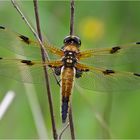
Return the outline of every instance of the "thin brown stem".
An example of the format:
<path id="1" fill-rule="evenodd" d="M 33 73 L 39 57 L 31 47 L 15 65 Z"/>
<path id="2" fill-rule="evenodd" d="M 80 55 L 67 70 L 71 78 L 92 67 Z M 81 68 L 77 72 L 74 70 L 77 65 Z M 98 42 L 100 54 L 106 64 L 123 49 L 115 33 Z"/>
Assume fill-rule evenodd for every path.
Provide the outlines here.
<path id="1" fill-rule="evenodd" d="M 32 32 L 38 41 L 40 45 L 41 45 L 44 50 L 46 49 L 45 48 L 43 44 L 38 35 L 34 29 L 28 21 L 20 9 L 18 5 L 15 1 L 16 0 L 11 0 L 12 3 L 14 7 L 20 15 L 23 20 L 24 22 L 25 20 L 25 22 Z M 49 57 L 47 52 L 45 51 L 45 54 L 48 61 L 49 59 Z"/>
<path id="2" fill-rule="evenodd" d="M 70 128 L 71 136 L 72 140 L 75 140 L 75 135 L 74 126 L 72 112 L 72 106 L 70 104 L 69 115 L 69 120 Z"/>
<path id="3" fill-rule="evenodd" d="M 57 139 L 58 135 L 57 134 L 55 121 L 54 116 L 53 106 L 51 94 L 50 89 L 50 85 L 48 75 L 47 67 L 46 66 L 42 67 L 44 68 L 44 71 L 46 83 L 47 92 L 49 105 L 51 118 L 52 125 L 53 137 L 55 139 Z M 40 23 L 38 9 L 38 2 L 37 0 L 33 0 L 34 6 L 34 8 L 36 20 L 37 31 L 40 39 L 42 42 L 42 36 L 41 34 Z M 46 59 L 45 56 L 44 50 L 41 45 L 42 62 L 43 61 L 44 63 Z"/>
<path id="4" fill-rule="evenodd" d="M 74 33 L 74 0 L 71 0 L 70 5 L 70 12 L 71 10 L 70 17 L 70 35 L 73 35 Z"/>
<path id="5" fill-rule="evenodd" d="M 51 60 L 49 58 L 49 56 L 46 50 L 45 51 L 45 46 L 44 45 L 40 39 L 39 36 L 35 30 L 28 21 L 26 17 L 24 15 L 20 9 L 18 5 L 15 1 L 16 0 L 11 0 L 12 3 L 15 8 L 22 18 L 26 25 L 27 25 L 34 35 L 43 49 L 45 54 L 44 54 L 47 61 Z M 59 82 L 59 81 L 56 76 L 52 68 L 53 74 L 58 85 L 60 85 Z"/>
<path id="6" fill-rule="evenodd" d="M 74 33 L 74 0 L 71 0 L 70 3 L 70 35 L 73 35 Z M 70 104 L 69 117 L 69 122 L 70 126 L 71 138 L 74 140 L 75 138 L 74 126 L 72 112 L 72 107 Z"/>

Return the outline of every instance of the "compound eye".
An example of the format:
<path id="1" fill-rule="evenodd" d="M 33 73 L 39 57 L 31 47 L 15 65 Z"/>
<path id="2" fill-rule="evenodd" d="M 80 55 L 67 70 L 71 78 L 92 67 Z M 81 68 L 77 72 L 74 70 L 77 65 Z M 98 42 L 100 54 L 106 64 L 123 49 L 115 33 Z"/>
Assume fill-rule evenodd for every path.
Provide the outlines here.
<path id="1" fill-rule="evenodd" d="M 75 36 L 69 36 L 65 37 L 65 38 L 63 42 L 65 44 L 76 44 L 79 48 L 81 45 L 81 41 L 79 37 Z"/>
<path id="2" fill-rule="evenodd" d="M 80 39 L 79 44 L 81 47 L 81 41 Z"/>
<path id="3" fill-rule="evenodd" d="M 74 39 L 77 45 L 78 44 L 80 47 L 81 45 L 81 41 L 79 37 L 75 36 Z"/>
<path id="4" fill-rule="evenodd" d="M 79 37 L 78 40 L 78 45 L 81 46 L 81 41 Z"/>
<path id="5" fill-rule="evenodd" d="M 66 44 L 70 42 L 71 38 L 70 36 L 66 36 L 64 39 L 63 43 Z"/>

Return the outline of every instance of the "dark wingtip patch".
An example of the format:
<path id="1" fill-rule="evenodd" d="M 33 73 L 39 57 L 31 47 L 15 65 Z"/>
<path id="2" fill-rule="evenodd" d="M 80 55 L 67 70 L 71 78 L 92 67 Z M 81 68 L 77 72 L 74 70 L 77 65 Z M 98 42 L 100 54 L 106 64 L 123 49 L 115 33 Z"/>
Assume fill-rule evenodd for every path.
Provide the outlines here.
<path id="1" fill-rule="evenodd" d="M 0 57 L 0 60 L 4 58 Z"/>
<path id="2" fill-rule="evenodd" d="M 134 73 L 134 75 L 140 77 L 140 74 L 138 73 Z"/>
<path id="3" fill-rule="evenodd" d="M 117 52 L 119 52 L 117 51 L 121 49 L 121 47 L 119 46 L 115 46 L 117 47 L 113 47 L 110 51 L 111 54 L 113 54 Z"/>
<path id="4" fill-rule="evenodd" d="M 115 73 L 116 72 L 112 70 L 108 70 L 108 69 L 104 71 L 103 70 L 103 74 L 108 75 Z"/>
<path id="5" fill-rule="evenodd" d="M 136 42 L 136 44 L 140 44 L 140 42 Z"/>
<path id="6" fill-rule="evenodd" d="M 30 44 L 30 41 L 28 37 L 21 35 L 19 36 L 22 40 L 23 41 L 27 44 Z"/>
<path id="7" fill-rule="evenodd" d="M 0 25 L 0 29 L 5 29 L 5 27 L 1 26 Z"/>
<path id="8" fill-rule="evenodd" d="M 34 64 L 32 61 L 28 60 L 21 60 L 21 63 L 24 63 L 31 66 L 31 65 L 35 65 Z"/>
<path id="9" fill-rule="evenodd" d="M 85 69 L 85 72 L 88 72 L 89 70 L 90 69 Z"/>

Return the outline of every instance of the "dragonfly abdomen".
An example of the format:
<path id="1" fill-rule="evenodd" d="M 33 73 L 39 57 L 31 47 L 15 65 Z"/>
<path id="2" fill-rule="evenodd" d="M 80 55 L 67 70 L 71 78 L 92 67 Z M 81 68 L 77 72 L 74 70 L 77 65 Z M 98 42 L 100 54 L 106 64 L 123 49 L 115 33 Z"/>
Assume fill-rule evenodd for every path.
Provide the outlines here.
<path id="1" fill-rule="evenodd" d="M 62 88 L 61 86 L 62 101 L 62 106 L 61 110 L 62 108 L 61 114 L 62 112 L 62 122 L 64 123 L 66 120 L 69 108 L 69 106 L 70 96 L 72 91 L 74 78 L 75 76 L 75 69 L 72 67 L 63 67 L 61 73 L 61 79 L 62 77 L 61 82 Z"/>

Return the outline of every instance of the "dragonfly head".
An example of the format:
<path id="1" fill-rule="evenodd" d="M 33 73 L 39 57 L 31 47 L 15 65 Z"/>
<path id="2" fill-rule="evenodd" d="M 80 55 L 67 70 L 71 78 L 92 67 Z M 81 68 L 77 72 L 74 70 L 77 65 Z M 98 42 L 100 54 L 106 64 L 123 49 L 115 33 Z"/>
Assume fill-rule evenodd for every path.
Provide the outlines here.
<path id="1" fill-rule="evenodd" d="M 77 36 L 72 36 L 74 35 L 70 36 L 67 36 L 65 37 L 63 42 L 65 46 L 66 45 L 70 44 L 75 45 L 79 48 L 81 45 L 81 41 L 79 37 Z"/>

